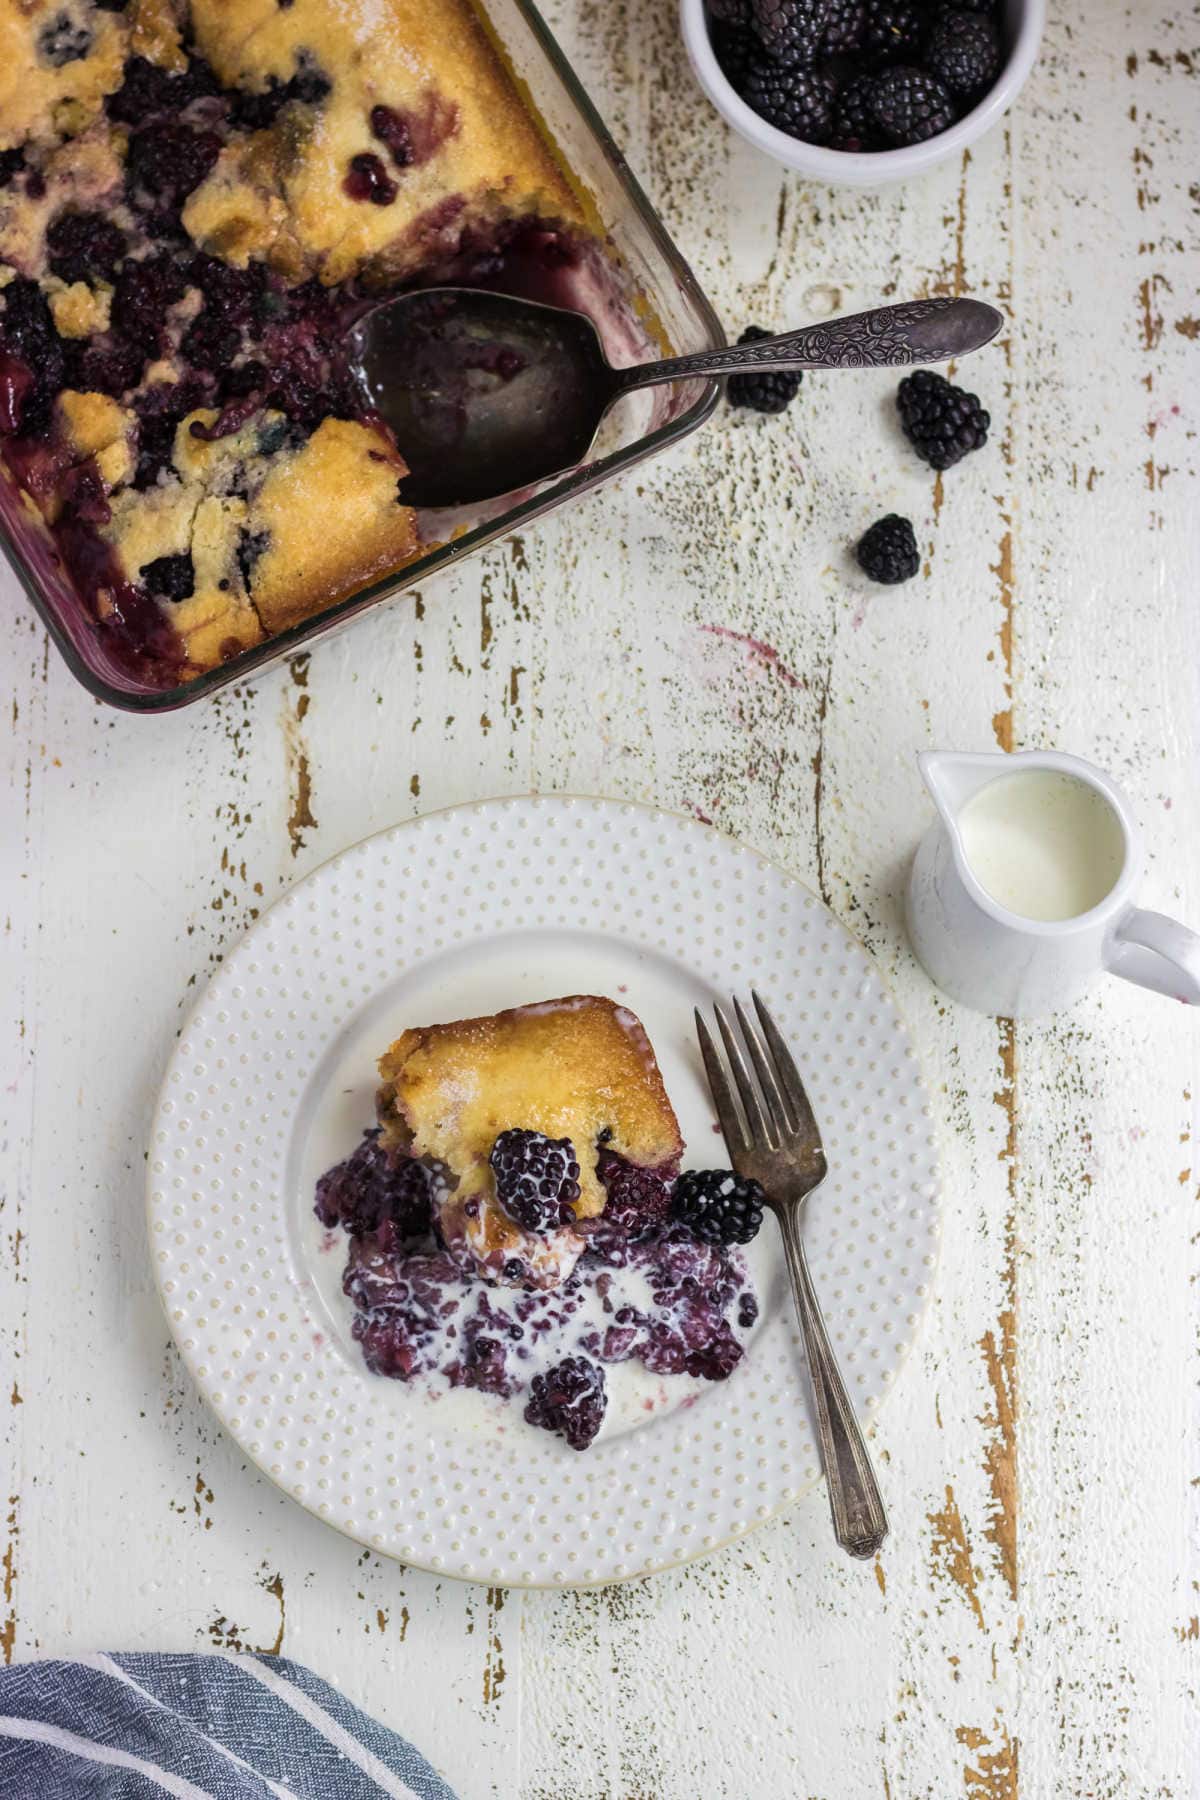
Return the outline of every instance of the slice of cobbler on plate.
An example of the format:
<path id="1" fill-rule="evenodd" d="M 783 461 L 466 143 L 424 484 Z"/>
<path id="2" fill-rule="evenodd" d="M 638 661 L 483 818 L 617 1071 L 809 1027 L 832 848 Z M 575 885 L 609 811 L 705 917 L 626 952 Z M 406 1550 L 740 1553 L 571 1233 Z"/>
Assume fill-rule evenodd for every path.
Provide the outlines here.
<path id="1" fill-rule="evenodd" d="M 625 1417 L 643 1419 L 663 1404 L 663 1377 L 721 1382 L 736 1368 L 759 1307 L 741 1251 L 762 1224 L 762 1190 L 725 1170 L 679 1172 L 684 1143 L 647 1034 L 633 1012 L 602 997 L 581 995 L 404 1031 L 379 1060 L 378 1122 L 351 1156 L 319 1179 L 315 1211 L 326 1229 L 343 1228 L 351 1240 L 342 1287 L 356 1309 L 352 1330 L 370 1370 L 406 1381 L 440 1373 L 451 1385 L 505 1398 L 526 1394 L 525 1421 L 560 1435 L 574 1450 L 589 1446 L 610 1407 L 607 1369 L 624 1363 Z"/>
<path id="2" fill-rule="evenodd" d="M 448 1249 L 464 1252 L 479 1272 L 508 1285 L 555 1287 L 571 1273 L 586 1243 L 577 1226 L 602 1214 L 608 1194 L 600 1170 L 649 1170 L 662 1186 L 676 1175 L 684 1144 L 649 1041 L 636 1016 L 606 998 L 579 996 L 504 1011 L 488 1017 L 406 1031 L 380 1060 L 379 1114 L 384 1143 L 446 1167 L 455 1183 L 438 1206 L 438 1230 Z"/>

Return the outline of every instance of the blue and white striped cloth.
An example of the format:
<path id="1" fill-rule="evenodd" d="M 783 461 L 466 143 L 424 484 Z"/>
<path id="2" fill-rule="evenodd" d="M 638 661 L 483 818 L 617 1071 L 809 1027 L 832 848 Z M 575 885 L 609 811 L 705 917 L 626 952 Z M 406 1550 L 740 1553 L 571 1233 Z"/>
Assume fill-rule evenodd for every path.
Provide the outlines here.
<path id="1" fill-rule="evenodd" d="M 283 1657 L 176 1654 L 102 1654 L 71 1660 L 36 1662 L 0 1668 L 0 1797 L 12 1800 L 209 1800 L 456 1800 L 452 1791 L 411 1744 L 367 1715 L 306 1668 Z"/>

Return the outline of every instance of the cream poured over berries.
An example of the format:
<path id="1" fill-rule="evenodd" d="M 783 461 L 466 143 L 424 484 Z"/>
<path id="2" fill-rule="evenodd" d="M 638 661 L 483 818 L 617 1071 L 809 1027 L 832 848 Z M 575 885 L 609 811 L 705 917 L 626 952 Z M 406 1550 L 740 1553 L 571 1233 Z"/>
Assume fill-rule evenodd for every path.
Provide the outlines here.
<path id="1" fill-rule="evenodd" d="M 380 1060 L 379 1125 L 317 1184 L 316 1213 L 327 1229 L 345 1228 L 351 1244 L 342 1287 L 355 1306 L 353 1332 L 372 1371 L 404 1380 L 431 1379 L 501 1397 L 523 1396 L 525 1418 L 584 1449 L 601 1429 L 607 1404 L 605 1368 L 632 1360 L 656 1377 L 727 1378 L 737 1363 L 759 1307 L 739 1245 L 749 1242 L 762 1222 L 761 1191 L 724 1170 L 678 1172 L 684 1145 L 648 1038 L 633 1013 L 597 996 L 575 996 L 474 1019 L 405 1031 Z"/>

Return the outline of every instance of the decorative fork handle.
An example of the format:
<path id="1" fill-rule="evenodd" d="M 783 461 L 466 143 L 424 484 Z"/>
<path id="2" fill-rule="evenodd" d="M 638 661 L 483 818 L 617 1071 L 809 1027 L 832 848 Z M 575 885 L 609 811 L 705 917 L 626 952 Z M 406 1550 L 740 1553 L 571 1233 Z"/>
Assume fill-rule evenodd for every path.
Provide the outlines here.
<path id="1" fill-rule="evenodd" d="M 779 1205 L 777 1211 L 793 1293 L 802 1328 L 816 1405 L 820 1452 L 827 1481 L 836 1539 L 853 1557 L 870 1558 L 878 1551 L 888 1532 L 887 1519 L 866 1445 L 840 1373 L 808 1271 L 801 1230 L 802 1201 Z"/>

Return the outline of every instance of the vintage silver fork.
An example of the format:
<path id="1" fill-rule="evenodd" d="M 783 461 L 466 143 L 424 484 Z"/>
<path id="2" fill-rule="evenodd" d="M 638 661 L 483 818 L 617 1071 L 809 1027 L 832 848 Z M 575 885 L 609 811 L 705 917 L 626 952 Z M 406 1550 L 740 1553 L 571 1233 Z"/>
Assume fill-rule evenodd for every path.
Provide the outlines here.
<path id="1" fill-rule="evenodd" d="M 842 1379 L 811 1281 L 802 1236 L 802 1215 L 809 1195 L 825 1178 L 827 1167 L 818 1127 L 794 1060 L 759 994 L 751 995 L 762 1031 L 762 1038 L 735 997 L 734 1010 L 757 1084 L 725 1012 L 718 1005 L 715 1015 L 740 1100 L 740 1109 L 718 1050 L 699 1010 L 694 1016 L 710 1088 L 733 1167 L 739 1175 L 759 1182 L 779 1222 L 794 1298 L 803 1333 L 816 1407 L 820 1452 L 827 1481 L 836 1539 L 853 1557 L 873 1557 L 888 1533 L 887 1519 L 866 1445 Z"/>

